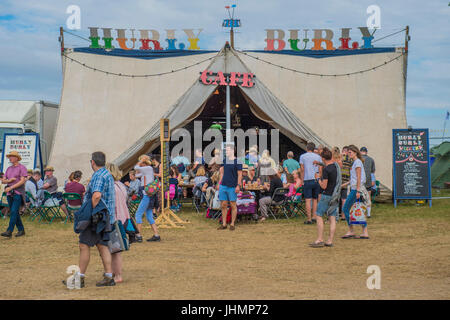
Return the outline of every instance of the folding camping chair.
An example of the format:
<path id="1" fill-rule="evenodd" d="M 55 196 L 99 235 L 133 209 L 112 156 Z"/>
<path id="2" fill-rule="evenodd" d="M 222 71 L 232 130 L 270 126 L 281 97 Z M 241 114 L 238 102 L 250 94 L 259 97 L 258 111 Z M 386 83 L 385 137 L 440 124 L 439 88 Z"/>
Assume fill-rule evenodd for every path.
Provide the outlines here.
<path id="1" fill-rule="evenodd" d="M 222 214 L 222 209 L 219 200 L 219 204 L 217 207 L 217 203 L 215 205 L 214 201 L 215 196 L 218 191 L 216 190 L 214 190 L 214 194 L 210 197 L 209 201 L 207 201 L 207 205 L 208 207 L 207 212 L 208 216 L 212 219 L 218 219 Z M 216 208 L 213 206 L 216 205 Z"/>
<path id="2" fill-rule="evenodd" d="M 371 202 L 372 204 L 376 204 L 376 197 L 380 195 L 380 183 L 377 179 L 375 183 L 376 187 L 376 192 L 373 192 L 371 195 Z"/>
<path id="3" fill-rule="evenodd" d="M 61 209 L 58 200 L 52 197 L 52 196 L 48 191 L 44 191 L 44 201 L 42 205 L 41 206 L 41 216 L 38 222 L 41 222 L 43 217 L 50 225 L 52 223 L 55 218 L 59 218 L 62 220 L 64 219 L 60 212 Z"/>
<path id="4" fill-rule="evenodd" d="M 286 194 L 290 192 L 288 188 L 276 188 L 274 192 L 271 199 L 271 203 L 268 207 L 268 212 L 276 221 L 276 215 L 279 215 L 284 214 L 284 216 L 288 219 L 290 218 L 289 217 L 286 212 L 285 207 L 285 206 L 287 199 Z M 274 201 L 275 197 L 280 197 L 282 196 L 283 198 L 281 201 L 277 202 Z"/>
<path id="5" fill-rule="evenodd" d="M 285 204 L 284 209 L 285 210 L 289 213 L 291 217 L 296 217 L 301 215 L 298 214 L 300 214 L 304 217 L 306 217 L 305 203 L 303 197 L 303 186 L 302 186 L 298 188 L 293 196 L 287 199 Z"/>
<path id="6" fill-rule="evenodd" d="M 193 189 L 193 198 L 192 196 L 193 205 L 197 212 L 198 214 L 203 209 L 202 204 L 206 202 L 206 195 L 202 190 L 203 183 L 198 185 L 196 185 Z"/>
<path id="7" fill-rule="evenodd" d="M 82 201 L 80 194 L 76 193 L 65 193 L 64 192 L 63 197 L 66 203 L 66 207 L 69 214 L 67 215 L 64 223 L 66 224 L 69 219 L 72 221 L 73 221 L 74 215 L 74 213 L 80 209 L 81 205 L 77 206 L 74 206 L 70 205 L 69 201 L 78 200 Z"/>
<path id="8" fill-rule="evenodd" d="M 26 192 L 27 197 L 30 199 L 30 203 L 27 209 L 30 214 L 30 220 L 32 221 L 41 214 L 41 209 L 39 205 L 37 203 L 37 199 L 33 197 L 31 193 L 30 192 Z"/>
<path id="9" fill-rule="evenodd" d="M 5 217 L 3 213 L 3 209 L 5 208 L 9 208 L 9 206 L 7 201 L 7 197 L 5 192 L 2 193 L 0 200 L 0 215 L 2 218 L 6 218 Z"/>

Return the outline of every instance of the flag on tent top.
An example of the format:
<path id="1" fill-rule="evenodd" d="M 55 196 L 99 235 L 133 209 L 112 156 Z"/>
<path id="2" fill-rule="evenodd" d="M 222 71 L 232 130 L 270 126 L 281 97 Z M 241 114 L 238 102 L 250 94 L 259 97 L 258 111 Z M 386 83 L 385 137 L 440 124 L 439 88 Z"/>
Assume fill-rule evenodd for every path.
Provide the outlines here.
<path id="1" fill-rule="evenodd" d="M 448 111 L 447 110 L 446 116 L 446 120 L 449 120 L 450 116 L 450 112 Z"/>

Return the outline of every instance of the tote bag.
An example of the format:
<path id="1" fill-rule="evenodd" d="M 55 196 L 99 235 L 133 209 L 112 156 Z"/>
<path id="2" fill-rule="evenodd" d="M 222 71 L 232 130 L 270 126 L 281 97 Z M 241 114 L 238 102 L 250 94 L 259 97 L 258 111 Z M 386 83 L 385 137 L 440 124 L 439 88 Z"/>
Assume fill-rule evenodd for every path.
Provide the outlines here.
<path id="1" fill-rule="evenodd" d="M 112 254 L 124 251 L 129 250 L 129 241 L 125 230 L 123 225 L 120 220 L 118 220 L 114 222 L 113 227 L 113 231 L 109 233 L 110 238 L 108 242 L 108 247 L 110 251 Z"/>
<path id="2" fill-rule="evenodd" d="M 359 200 L 357 200 L 352 206 L 350 210 L 350 224 L 358 224 L 367 225 L 366 216 L 367 208 L 364 203 Z"/>

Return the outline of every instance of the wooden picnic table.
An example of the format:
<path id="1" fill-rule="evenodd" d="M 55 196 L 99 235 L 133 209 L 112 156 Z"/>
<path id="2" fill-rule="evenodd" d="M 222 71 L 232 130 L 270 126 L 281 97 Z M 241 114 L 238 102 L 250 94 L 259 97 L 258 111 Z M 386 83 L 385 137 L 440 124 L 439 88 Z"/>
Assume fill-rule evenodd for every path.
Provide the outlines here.
<path id="1" fill-rule="evenodd" d="M 193 184 L 179 184 L 178 186 L 182 188 L 194 188 L 195 185 Z"/>
<path id="2" fill-rule="evenodd" d="M 261 191 L 265 190 L 264 187 L 265 186 L 259 186 L 255 187 L 245 186 L 244 190 L 247 191 Z"/>

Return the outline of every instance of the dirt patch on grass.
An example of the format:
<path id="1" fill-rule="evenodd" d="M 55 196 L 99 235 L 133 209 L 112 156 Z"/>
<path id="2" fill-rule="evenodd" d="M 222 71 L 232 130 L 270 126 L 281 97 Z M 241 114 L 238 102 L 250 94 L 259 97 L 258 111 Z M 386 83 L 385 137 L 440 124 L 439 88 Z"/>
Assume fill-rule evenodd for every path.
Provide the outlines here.
<path id="1" fill-rule="evenodd" d="M 339 222 L 334 248 L 313 249 L 307 245 L 316 238 L 316 226 L 304 225 L 302 219 L 270 221 L 262 224 L 239 224 L 234 232 L 228 230 L 218 231 L 216 223 L 190 212 L 182 213 L 182 217 L 193 221 L 183 229 L 161 229 L 162 242 L 134 244 L 129 252 L 124 253 L 124 283 L 108 288 L 96 288 L 94 283 L 102 277 L 102 264 L 96 249 L 92 249 L 85 289 L 69 291 L 60 281 L 67 277 L 65 270 L 70 265 L 78 264 L 77 235 L 73 233 L 72 226 L 56 222 L 50 226 L 25 221 L 27 236 L 20 238 L 0 239 L 0 265 L 3 290 L 0 294 L 0 299 L 450 299 L 450 251 L 449 216 L 450 206 L 438 207 L 432 211 L 412 206 L 395 211 L 389 206 L 382 206 L 375 209 L 374 216 L 369 222 L 370 240 L 344 240 L 339 237 L 346 232 L 346 225 Z M 365 282 L 369 276 L 366 272 L 368 265 L 378 265 L 381 270 L 381 290 L 368 290 Z M 0 228 L 6 230 L 7 220 L 1 219 Z M 145 229 L 144 236 L 151 237 L 151 229 Z M 404 214 L 409 211 L 409 218 Z"/>

